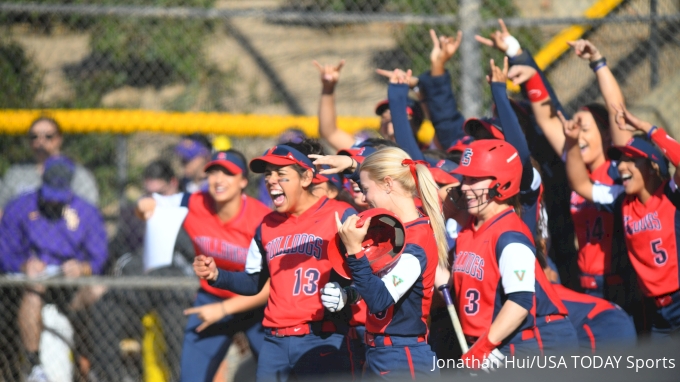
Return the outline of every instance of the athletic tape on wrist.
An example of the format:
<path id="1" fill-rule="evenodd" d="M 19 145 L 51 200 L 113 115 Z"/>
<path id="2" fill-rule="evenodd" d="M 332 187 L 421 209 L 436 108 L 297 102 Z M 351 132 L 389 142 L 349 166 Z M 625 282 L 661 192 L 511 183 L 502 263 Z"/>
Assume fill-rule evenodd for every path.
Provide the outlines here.
<path id="1" fill-rule="evenodd" d="M 512 57 L 516 56 L 521 48 L 519 41 L 513 36 L 510 35 L 505 37 L 504 36 L 503 40 L 507 45 L 508 46 L 506 50 L 505 49 L 505 53 L 508 57 Z"/>

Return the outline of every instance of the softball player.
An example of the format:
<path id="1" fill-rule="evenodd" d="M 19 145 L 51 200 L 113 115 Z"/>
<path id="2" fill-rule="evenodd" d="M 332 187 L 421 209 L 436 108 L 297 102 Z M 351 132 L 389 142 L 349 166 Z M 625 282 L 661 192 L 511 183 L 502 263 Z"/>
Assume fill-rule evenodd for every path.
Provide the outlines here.
<path id="1" fill-rule="evenodd" d="M 156 196 L 139 200 L 137 213 L 148 219 L 157 206 L 183 206 L 189 209 L 183 225 L 194 245 L 196 254 L 213 258 L 217 267 L 224 270 L 241 271 L 245 267 L 248 248 L 257 227 L 270 210 L 260 202 L 242 193 L 247 184 L 247 169 L 245 159 L 239 151 L 229 150 L 215 153 L 205 167 L 208 178 L 208 190 L 191 194 L 179 194 L 167 197 Z M 190 315 L 185 330 L 181 361 L 180 381 L 211 381 L 230 346 L 234 334 L 242 330 L 247 335 L 253 355 L 257 358 L 263 343 L 262 323 L 263 309 L 267 296 L 267 290 L 256 296 L 242 296 L 212 287 L 203 279 L 193 307 L 184 313 Z"/>
<path id="2" fill-rule="evenodd" d="M 347 317 L 326 314 L 319 297 L 319 289 L 331 279 L 332 268 L 326 252 L 329 241 L 336 237 L 335 212 L 344 217 L 357 213 L 348 204 L 312 194 L 312 184 L 317 171 L 308 156 L 310 151 L 308 142 L 304 141 L 300 144 L 278 145 L 251 161 L 249 166 L 252 171 L 265 174 L 268 190 L 276 210 L 266 216 L 256 232 L 247 255 L 245 272 L 231 272 L 218 269 L 210 256 L 198 256 L 193 264 L 197 275 L 215 287 L 246 295 L 257 294 L 269 278 L 271 287 L 267 306 L 264 313 L 265 338 L 258 364 L 257 381 L 286 381 L 293 377 L 302 378 L 314 375 L 338 373 L 349 373 L 351 368 L 345 335 L 347 331 Z"/>
<path id="3" fill-rule="evenodd" d="M 678 186 L 680 182 L 680 174 L 677 170 L 669 182 L 669 172 L 666 160 L 655 146 L 640 136 L 636 136 L 624 146 L 614 146 L 607 151 L 612 159 L 619 160 L 618 170 L 621 175 L 622 185 L 608 186 L 593 183 L 588 177 L 578 147 L 579 125 L 573 121 L 568 121 L 560 114 L 567 143 L 567 168 L 570 181 L 581 196 L 614 213 L 624 235 L 630 261 L 636 273 L 642 293 L 656 302 L 657 309 L 652 325 L 652 337 L 667 337 L 680 328 L 680 276 L 678 260 L 679 236 L 678 228 L 680 201 Z M 676 167 L 680 164 L 680 145 L 659 128 L 634 116 L 621 105 L 617 111 L 617 124 L 620 129 L 634 128 L 643 132 L 657 145 Z"/>
<path id="4" fill-rule="evenodd" d="M 362 298 L 366 302 L 369 312 L 366 322 L 366 343 L 369 348 L 366 355 L 367 370 L 374 378 L 391 379 L 426 377 L 439 377 L 439 370 L 432 370 L 432 360 L 435 356 L 427 342 L 427 325 L 434 286 L 435 272 L 439 263 L 446 267 L 447 260 L 447 248 L 444 225 L 435 183 L 426 165 L 412 160 L 403 150 L 396 148 L 384 148 L 365 158 L 360 168 L 360 182 L 366 202 L 373 208 L 384 208 L 394 213 L 406 226 L 406 245 L 403 253 L 393 268 L 385 270 L 385 274 L 375 275 L 363 253 L 362 243 L 366 235 L 370 220 L 360 228 L 355 227 L 359 217 L 351 216 L 342 224 L 338 221 L 338 231 L 348 253 L 347 257 L 354 284 L 348 289 L 349 298 L 345 291 L 332 284 L 326 284 L 322 296 L 327 308 L 334 310 L 341 309 L 346 302 L 354 303 Z M 415 196 L 420 197 L 426 216 L 421 214 L 414 201 Z M 328 297 L 336 297 L 334 302 Z"/>
<path id="5" fill-rule="evenodd" d="M 453 172 L 463 176 L 461 192 L 466 201 L 471 218 L 458 236 L 453 271 L 454 289 L 456 293 L 456 302 L 463 330 L 470 344 L 474 344 L 462 358 L 468 367 L 477 368 L 498 366 L 483 362 L 487 359 L 498 364 L 507 355 L 526 353 L 540 354 L 544 350 L 558 349 L 563 351 L 578 346 L 575 332 L 568 319 L 566 309 L 552 289 L 537 261 L 531 232 L 515 213 L 513 197 L 518 194 L 522 168 L 518 153 L 510 144 L 499 140 L 486 139 L 472 142 L 463 153 L 459 167 Z"/>

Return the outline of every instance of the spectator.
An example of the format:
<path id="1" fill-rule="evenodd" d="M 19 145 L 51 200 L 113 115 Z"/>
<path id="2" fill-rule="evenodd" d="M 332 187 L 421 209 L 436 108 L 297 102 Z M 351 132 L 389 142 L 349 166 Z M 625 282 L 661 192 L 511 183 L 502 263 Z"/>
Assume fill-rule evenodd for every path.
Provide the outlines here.
<path id="1" fill-rule="evenodd" d="M 12 165 L 5 174 L 3 180 L 4 186 L 0 188 L 0 213 L 10 200 L 22 194 L 33 191 L 40 187 L 41 177 L 45 162 L 49 157 L 60 155 L 63 138 L 60 127 L 55 120 L 45 117 L 40 117 L 31 124 L 28 134 L 29 144 L 34 156 L 35 164 Z M 80 165 L 76 164 L 73 178 L 70 186 L 74 193 L 89 203 L 96 206 L 99 199 L 99 195 L 95 179 L 91 172 Z"/>
<path id="2" fill-rule="evenodd" d="M 207 185 L 206 180 L 206 175 L 203 169 L 205 165 L 210 159 L 212 147 L 211 143 L 205 136 L 197 134 L 193 134 L 185 137 L 177 144 L 175 151 L 179 156 L 182 164 L 183 172 L 183 176 L 180 182 L 180 191 L 190 193 L 201 191 L 206 189 Z"/>
<path id="3" fill-rule="evenodd" d="M 21 196 L 9 202 L 0 224 L 0 268 L 8 273 L 21 273 L 30 279 L 55 274 L 62 274 L 68 278 L 77 278 L 101 273 L 107 257 L 106 238 L 102 217 L 95 207 L 75 194 L 70 186 L 74 177 L 75 165 L 65 157 L 58 156 L 45 159 L 41 187 L 37 190 Z M 32 370 L 28 380 L 40 380 L 40 376 L 45 376 L 40 363 L 39 348 L 41 329 L 41 310 L 44 303 L 53 303 L 66 313 L 73 313 L 75 305 L 89 290 L 83 288 L 77 291 L 72 288 L 47 288 L 35 283 L 24 290 L 18 313 L 19 332 Z"/>

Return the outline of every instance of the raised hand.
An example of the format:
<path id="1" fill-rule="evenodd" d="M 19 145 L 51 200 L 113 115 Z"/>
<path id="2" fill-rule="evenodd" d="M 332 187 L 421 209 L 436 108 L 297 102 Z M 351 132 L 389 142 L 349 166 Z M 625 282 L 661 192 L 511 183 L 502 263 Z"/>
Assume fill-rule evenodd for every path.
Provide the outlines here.
<path id="1" fill-rule="evenodd" d="M 623 104 L 609 106 L 616 111 L 616 119 L 617 127 L 621 130 L 630 131 L 634 131 L 639 130 L 648 133 L 653 126 L 650 122 L 644 121 L 635 116 L 627 110 Z"/>
<path id="2" fill-rule="evenodd" d="M 376 69 L 376 73 L 380 75 L 389 79 L 391 83 L 407 83 L 411 89 L 417 86 L 419 81 L 418 77 L 413 77 L 410 69 L 406 72 L 400 69 L 395 69 L 391 71 L 383 69 Z M 393 78 L 395 78 L 395 81 L 398 81 L 398 78 L 405 78 L 406 80 L 402 82 L 393 82 Z"/>
<path id="3" fill-rule="evenodd" d="M 504 57 L 503 67 L 502 69 L 496 66 L 493 59 L 490 60 L 490 74 L 486 78 L 488 83 L 490 84 L 494 82 L 502 83 L 506 83 L 508 76 L 508 57 Z"/>
<path id="4" fill-rule="evenodd" d="M 339 80 L 341 70 L 345 64 L 345 60 L 341 60 L 337 65 L 320 65 L 317 61 L 313 61 L 313 63 L 318 70 L 320 74 L 321 79 L 324 90 L 328 90 L 332 91 Z"/>
<path id="5" fill-rule="evenodd" d="M 313 160 L 313 164 L 317 166 L 326 165 L 330 167 L 329 169 L 323 169 L 318 172 L 322 175 L 329 174 L 333 174 L 340 173 L 348 169 L 354 170 L 357 165 L 358 165 L 354 159 L 349 156 L 345 155 L 325 155 L 311 154 L 307 156 Z"/>
<path id="6" fill-rule="evenodd" d="M 346 248 L 348 254 L 356 254 L 362 251 L 362 243 L 367 233 L 370 224 L 371 218 L 369 218 L 359 227 L 356 226 L 359 219 L 358 215 L 349 216 L 343 224 L 339 218 L 338 214 L 336 211 L 335 216 L 339 235 Z"/>
<path id="7" fill-rule="evenodd" d="M 502 19 L 498 19 L 500 30 L 496 30 L 491 34 L 490 38 L 486 38 L 479 35 L 475 35 L 475 40 L 482 44 L 495 48 L 502 52 L 511 56 L 521 53 L 521 48 L 519 48 L 519 44 L 515 38 L 508 32 L 507 28 Z M 508 48 L 513 48 L 510 52 Z"/>
<path id="8" fill-rule="evenodd" d="M 508 79 L 512 81 L 516 86 L 518 86 L 524 83 L 534 76 L 537 72 L 536 68 L 526 65 L 513 65 L 508 71 L 507 75 Z"/>
<path id="9" fill-rule="evenodd" d="M 195 330 L 198 334 L 199 333 L 214 323 L 220 320 L 227 315 L 227 314 L 223 306 L 224 301 L 214 303 L 190 308 L 184 310 L 184 315 L 196 314 L 197 316 L 202 322 Z"/>
<path id="10" fill-rule="evenodd" d="M 199 278 L 205 280 L 212 281 L 216 280 L 218 275 L 218 271 L 215 262 L 213 258 L 201 254 L 195 257 L 193 264 L 194 271 Z"/>
<path id="11" fill-rule="evenodd" d="M 562 123 L 564 135 L 568 144 L 578 144 L 578 142 L 580 131 L 580 126 L 573 120 L 567 120 L 561 112 L 562 111 L 558 111 L 557 114 L 560 121 Z"/>
<path id="12" fill-rule="evenodd" d="M 462 41 L 462 31 L 458 31 L 455 38 L 443 35 L 438 37 L 436 33 L 433 29 L 430 29 L 430 35 L 433 43 L 433 47 L 430 55 L 431 65 L 431 74 L 434 76 L 442 75 L 444 72 L 444 65 L 455 53 L 460 46 Z"/>
<path id="13" fill-rule="evenodd" d="M 585 60 L 592 62 L 603 58 L 596 46 L 589 41 L 584 39 L 579 39 L 581 40 L 567 42 L 574 50 L 577 56 Z"/>

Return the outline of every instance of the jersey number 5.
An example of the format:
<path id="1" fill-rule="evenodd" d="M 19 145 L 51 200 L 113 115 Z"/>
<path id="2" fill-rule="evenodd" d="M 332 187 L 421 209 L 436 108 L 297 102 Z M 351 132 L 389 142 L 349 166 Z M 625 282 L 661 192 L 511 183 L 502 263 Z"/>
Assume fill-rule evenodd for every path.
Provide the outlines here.
<path id="1" fill-rule="evenodd" d="M 467 290 L 464 296 L 468 299 L 468 303 L 464 306 L 464 310 L 467 315 L 475 315 L 479 310 L 479 302 L 480 294 L 478 290 L 472 288 Z"/>
<path id="2" fill-rule="evenodd" d="M 668 256 L 666 250 L 660 247 L 662 243 L 662 239 L 658 239 L 654 240 L 650 243 L 652 251 L 654 254 L 654 261 L 658 266 L 662 266 L 667 262 Z"/>
<path id="3" fill-rule="evenodd" d="M 299 295 L 301 291 L 308 295 L 313 295 L 317 293 L 318 287 L 318 282 L 320 274 L 318 270 L 313 268 L 308 269 L 304 272 L 304 276 L 306 280 L 306 284 L 302 285 L 303 268 L 298 268 L 295 272 L 295 283 L 294 288 L 293 295 Z"/>

